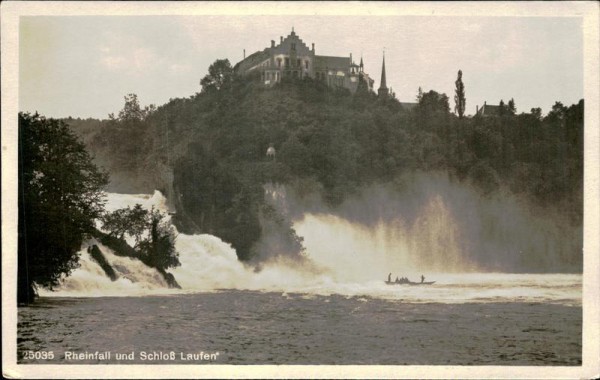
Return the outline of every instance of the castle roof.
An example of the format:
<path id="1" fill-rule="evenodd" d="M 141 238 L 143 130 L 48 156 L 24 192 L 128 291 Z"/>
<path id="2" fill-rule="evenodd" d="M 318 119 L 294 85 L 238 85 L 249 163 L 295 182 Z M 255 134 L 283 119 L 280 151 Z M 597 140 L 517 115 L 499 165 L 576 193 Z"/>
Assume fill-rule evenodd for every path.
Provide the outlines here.
<path id="1" fill-rule="evenodd" d="M 259 64 L 264 61 L 270 57 L 270 48 L 267 48 L 262 51 L 255 52 L 248 56 L 243 60 L 239 62 L 233 68 L 236 72 L 242 64 L 246 70 L 251 67 Z"/>
<path id="2" fill-rule="evenodd" d="M 315 55 L 314 60 L 314 66 L 316 70 L 332 69 L 347 70 L 351 63 L 349 57 L 320 56 Z"/>
<path id="3" fill-rule="evenodd" d="M 479 109 L 478 114 L 486 116 L 489 115 L 499 115 L 500 111 L 500 106 L 498 105 L 487 105 L 485 102 L 484 105 Z"/>

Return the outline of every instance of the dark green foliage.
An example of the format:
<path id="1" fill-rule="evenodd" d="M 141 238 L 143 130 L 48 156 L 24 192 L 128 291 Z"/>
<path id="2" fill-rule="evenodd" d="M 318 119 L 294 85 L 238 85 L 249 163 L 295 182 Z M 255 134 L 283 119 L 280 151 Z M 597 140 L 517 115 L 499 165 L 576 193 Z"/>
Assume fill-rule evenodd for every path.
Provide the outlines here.
<path id="1" fill-rule="evenodd" d="M 370 93 L 366 79 L 365 79 L 363 74 L 361 73 L 359 76 L 359 80 L 356 92 L 359 96 L 364 95 Z"/>
<path id="2" fill-rule="evenodd" d="M 180 265 L 177 252 L 175 249 L 175 231 L 169 222 L 165 219 L 165 215 L 153 208 L 148 214 L 147 222 L 148 226 L 147 236 L 137 244 L 140 257 L 144 258 L 144 262 L 148 263 L 149 266 L 159 269 L 167 269 L 171 267 L 176 267 Z"/>
<path id="3" fill-rule="evenodd" d="M 108 236 L 122 242 L 126 234 L 135 239 L 134 251 L 129 254 L 140 259 L 148 265 L 155 268 L 164 270 L 169 268 L 179 266 L 178 254 L 175 249 L 175 231 L 164 214 L 153 208 L 149 211 L 145 210 L 138 203 L 132 208 L 129 207 L 113 211 L 102 216 L 103 229 L 109 232 Z"/>
<path id="4" fill-rule="evenodd" d="M 215 90 L 219 90 L 225 86 L 229 85 L 231 83 L 233 76 L 233 69 L 228 59 L 217 59 L 214 63 L 210 65 L 208 70 L 209 72 L 200 82 L 203 92 L 209 92 Z"/>
<path id="5" fill-rule="evenodd" d="M 150 192 L 154 190 L 151 181 L 148 177 L 148 173 L 156 172 L 156 163 L 148 160 L 148 153 L 156 148 L 153 145 L 154 141 L 149 134 L 148 124 L 156 110 L 153 105 L 142 108 L 135 94 L 130 94 L 124 97 L 125 102 L 122 110 L 118 114 L 118 118 L 111 114 L 108 120 L 93 123 L 95 128 L 86 134 L 86 125 L 93 124 L 71 119 L 67 120 L 75 132 L 82 136 L 94 158 L 95 163 L 110 172 L 110 182 L 107 190 L 125 193 L 131 193 Z"/>
<path id="6" fill-rule="evenodd" d="M 124 123 L 131 122 L 140 122 L 145 120 L 151 113 L 155 111 L 156 107 L 153 105 L 148 106 L 142 109 L 137 98 L 137 95 L 132 93 L 124 97 L 125 103 L 124 108 L 119 112 L 117 120 Z M 110 119 L 114 119 L 114 116 L 112 114 L 108 116 Z"/>
<path id="7" fill-rule="evenodd" d="M 472 132 L 467 134 L 471 136 L 467 141 L 467 146 L 476 156 L 476 163 L 484 161 L 499 175 L 500 182 L 509 188 L 514 193 L 524 196 L 535 204 L 545 208 L 557 208 L 575 225 L 581 225 L 583 214 L 582 196 L 583 192 L 583 118 L 584 104 L 582 99 L 579 103 L 567 108 L 558 102 L 543 120 L 537 110 L 531 114 L 512 115 L 506 110 L 502 117 L 478 118 L 473 119 Z M 493 187 L 493 176 L 488 176 L 490 180 L 489 187 Z"/>
<path id="8" fill-rule="evenodd" d="M 512 115 L 516 114 L 516 108 L 515 104 L 514 99 L 510 98 L 512 99 L 508 102 L 508 110 Z"/>
<path id="9" fill-rule="evenodd" d="M 271 204 L 267 202 L 262 207 L 259 213 L 260 224 L 264 231 L 266 236 L 262 236 L 258 244 L 253 247 L 253 258 L 258 265 L 261 261 L 270 257 L 280 255 L 301 260 L 305 258 L 305 250 L 302 244 L 303 238 L 298 236 L 293 228 L 289 217 L 283 215 Z"/>
<path id="10" fill-rule="evenodd" d="M 431 119 L 437 117 L 441 115 L 445 116 L 449 114 L 450 110 L 448 97 L 444 94 L 440 94 L 433 90 L 430 91 L 421 95 L 418 105 L 418 110 L 421 117 Z"/>
<path id="11" fill-rule="evenodd" d="M 260 236 L 261 231 L 258 221 L 258 212 L 257 208 L 263 196 L 263 190 L 259 185 L 260 173 L 256 173 L 256 183 L 252 183 L 252 177 L 246 175 L 253 172 L 236 172 L 235 167 L 220 162 L 213 156 L 205 152 L 201 146 L 190 146 L 190 154 L 176 163 L 174 175 L 174 184 L 175 190 L 180 196 L 180 211 L 190 217 L 191 226 L 182 226 L 184 230 L 195 230 L 214 234 L 231 243 L 236 249 L 241 259 L 250 259 L 250 250 L 252 245 Z"/>
<path id="12" fill-rule="evenodd" d="M 105 213 L 101 218 L 103 224 L 103 228 L 112 236 L 123 239 L 125 234 L 135 238 L 136 246 L 137 247 L 142 239 L 142 235 L 145 231 L 147 224 L 148 212 L 142 208 L 140 204 L 136 204 L 133 208 L 128 207 Z"/>
<path id="13" fill-rule="evenodd" d="M 541 120 L 542 116 L 542 113 L 541 108 L 537 107 L 539 108 L 532 108 L 531 111 L 531 115 L 533 115 L 536 119 Z"/>
<path id="14" fill-rule="evenodd" d="M 33 301 L 35 285 L 46 287 L 50 289 L 57 285 L 62 275 L 68 275 L 78 264 L 78 254 L 84 235 L 94 230 L 94 218 L 100 217 L 104 203 L 102 189 L 107 182 L 107 175 L 99 170 L 92 162 L 84 146 L 64 122 L 52 119 L 46 119 L 39 115 L 23 114 L 19 113 L 19 171 L 18 270 L 18 300 L 25 303 Z"/>
<path id="15" fill-rule="evenodd" d="M 500 102 L 498 108 L 498 115 L 501 116 L 505 116 L 507 113 L 507 107 L 503 100 L 500 100 Z"/>
<path id="16" fill-rule="evenodd" d="M 500 185 L 499 177 L 496 171 L 490 166 L 488 162 L 484 161 L 480 161 L 471 168 L 468 174 L 468 176 L 474 184 L 480 188 L 486 195 L 498 189 Z"/>

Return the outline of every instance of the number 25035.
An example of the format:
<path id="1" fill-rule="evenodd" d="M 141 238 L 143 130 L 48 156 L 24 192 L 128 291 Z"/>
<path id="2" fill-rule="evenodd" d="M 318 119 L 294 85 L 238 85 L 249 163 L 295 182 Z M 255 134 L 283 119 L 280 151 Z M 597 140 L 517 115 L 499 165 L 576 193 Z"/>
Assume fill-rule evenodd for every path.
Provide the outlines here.
<path id="1" fill-rule="evenodd" d="M 35 359 L 37 360 L 42 359 L 54 359 L 54 355 L 53 351 L 25 351 L 24 354 L 23 359 L 27 360 L 30 359 Z"/>

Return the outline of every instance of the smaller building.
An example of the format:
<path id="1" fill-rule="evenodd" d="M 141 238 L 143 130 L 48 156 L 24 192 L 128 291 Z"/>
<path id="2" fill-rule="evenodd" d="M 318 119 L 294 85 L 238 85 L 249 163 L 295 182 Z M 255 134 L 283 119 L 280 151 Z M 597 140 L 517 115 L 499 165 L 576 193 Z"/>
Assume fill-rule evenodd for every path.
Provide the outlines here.
<path id="1" fill-rule="evenodd" d="M 490 116 L 499 116 L 500 114 L 500 106 L 498 105 L 488 105 L 484 100 L 484 104 L 480 109 L 478 105 L 477 107 L 476 105 L 476 115 L 485 117 Z"/>

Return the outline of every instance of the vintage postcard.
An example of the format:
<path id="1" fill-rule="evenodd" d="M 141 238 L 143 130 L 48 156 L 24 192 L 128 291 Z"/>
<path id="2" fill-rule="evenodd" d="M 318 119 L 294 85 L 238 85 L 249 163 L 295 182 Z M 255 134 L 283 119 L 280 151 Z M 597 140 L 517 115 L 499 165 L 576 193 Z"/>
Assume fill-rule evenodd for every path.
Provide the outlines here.
<path id="1" fill-rule="evenodd" d="M 3 376 L 10 378 L 550 378 L 593 378 L 599 376 L 598 255 L 599 251 L 598 4 L 593 2 L 520 3 L 261 2 L 3 2 L 2 7 L 2 146 Z"/>

